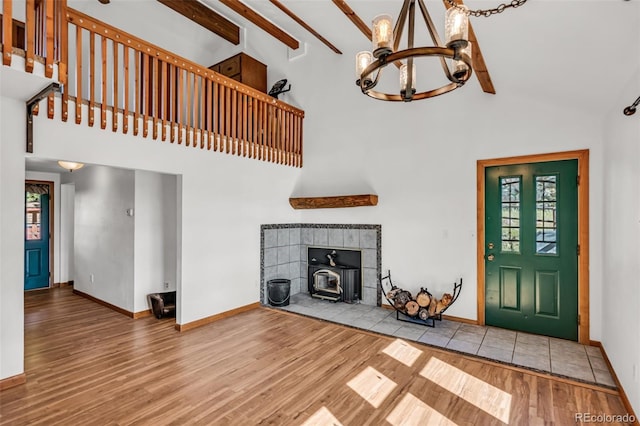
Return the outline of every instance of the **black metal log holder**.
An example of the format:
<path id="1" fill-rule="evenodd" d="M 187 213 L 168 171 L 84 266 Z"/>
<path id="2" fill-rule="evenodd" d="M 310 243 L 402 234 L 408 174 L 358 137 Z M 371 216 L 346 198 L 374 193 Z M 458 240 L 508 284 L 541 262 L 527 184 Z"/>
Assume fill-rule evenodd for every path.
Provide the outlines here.
<path id="1" fill-rule="evenodd" d="M 385 298 L 394 309 L 396 312 L 396 319 L 400 321 L 408 322 L 423 325 L 434 328 L 435 326 L 435 321 L 442 321 L 442 315 L 457 299 L 460 293 L 462 284 L 462 279 L 461 277 L 459 283 L 454 283 L 454 287 L 451 302 L 438 313 L 430 316 L 425 319 L 420 318 L 416 315 L 409 315 L 405 312 L 403 312 L 396 307 L 394 301 L 390 300 L 386 295 L 392 290 L 399 290 L 399 288 L 393 284 L 391 278 L 390 269 L 385 277 L 379 276 L 379 283 L 382 292 Z M 391 288 L 388 291 L 385 287 L 385 283 L 386 281 Z M 430 297 L 433 297 L 431 293 L 425 288 L 424 290 L 428 293 Z"/>

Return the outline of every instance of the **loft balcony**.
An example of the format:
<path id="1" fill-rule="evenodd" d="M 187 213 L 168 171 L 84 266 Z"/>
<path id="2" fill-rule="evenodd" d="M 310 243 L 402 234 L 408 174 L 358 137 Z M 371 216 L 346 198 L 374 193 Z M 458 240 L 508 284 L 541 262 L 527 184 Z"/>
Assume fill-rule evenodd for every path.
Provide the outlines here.
<path id="1" fill-rule="evenodd" d="M 56 117 L 54 96 L 61 96 L 60 116 L 63 121 L 73 120 L 79 125 L 85 125 L 115 132 L 131 133 L 188 147 L 214 151 L 302 168 L 303 130 L 304 111 L 287 104 L 250 87 L 68 7 L 65 0 L 28 0 L 24 1 L 2 0 L 0 36 L 3 66 L 11 66 L 16 56 L 24 56 L 24 71 L 31 74 L 38 63 L 43 63 L 45 77 L 60 81 L 62 93 L 48 95 L 46 112 L 49 119 Z"/>

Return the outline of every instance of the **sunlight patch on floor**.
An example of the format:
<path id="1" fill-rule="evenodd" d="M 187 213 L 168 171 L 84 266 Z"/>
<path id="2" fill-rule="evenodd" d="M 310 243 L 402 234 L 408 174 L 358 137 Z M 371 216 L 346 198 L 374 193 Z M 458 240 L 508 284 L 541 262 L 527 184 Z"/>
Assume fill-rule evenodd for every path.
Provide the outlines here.
<path id="1" fill-rule="evenodd" d="M 453 366 L 434 357 L 432 357 L 420 373 L 420 375 L 428 379 L 452 393 L 472 404 L 505 423 L 509 422 L 511 402 L 511 395 Z"/>
<path id="2" fill-rule="evenodd" d="M 333 415 L 326 407 L 322 407 L 307 420 L 302 426 L 320 426 L 318 425 L 327 426 L 343 426 Z"/>
<path id="3" fill-rule="evenodd" d="M 411 394 L 407 393 L 394 409 L 385 419 L 393 426 L 416 426 L 420 425 L 439 426 L 458 426 L 446 417 Z"/>
<path id="4" fill-rule="evenodd" d="M 347 383 L 347 385 L 375 408 L 378 408 L 380 405 L 393 390 L 397 385 L 397 384 L 373 368 L 369 366 L 354 378 Z"/>
<path id="5" fill-rule="evenodd" d="M 386 347 L 382 352 L 390 356 L 405 365 L 411 367 L 420 356 L 424 352 L 412 346 L 408 343 L 400 339 L 396 339 L 396 340 Z"/>

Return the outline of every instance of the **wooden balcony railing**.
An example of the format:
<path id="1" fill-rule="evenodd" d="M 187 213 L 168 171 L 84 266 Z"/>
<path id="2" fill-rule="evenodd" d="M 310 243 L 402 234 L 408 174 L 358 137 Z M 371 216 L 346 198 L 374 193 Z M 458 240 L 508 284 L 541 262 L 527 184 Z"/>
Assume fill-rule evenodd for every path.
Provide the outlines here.
<path id="1" fill-rule="evenodd" d="M 77 124 L 85 122 L 92 127 L 98 119 L 101 128 L 106 129 L 109 123 L 112 131 L 128 133 L 131 125 L 133 133 L 191 147 L 210 150 L 298 167 L 302 167 L 302 144 L 304 112 L 224 76 L 67 7 L 65 0 L 27 0 L 26 23 L 26 71 L 31 73 L 37 56 L 44 57 L 45 72 L 58 63 L 58 78 L 63 85 L 61 119 L 67 121 L 69 101 L 75 101 L 74 117 Z M 10 66 L 12 47 L 12 1 L 3 0 L 3 63 Z M 49 97 L 48 116 L 53 119 L 53 96 Z M 86 117 L 83 117 L 83 105 L 88 105 Z"/>

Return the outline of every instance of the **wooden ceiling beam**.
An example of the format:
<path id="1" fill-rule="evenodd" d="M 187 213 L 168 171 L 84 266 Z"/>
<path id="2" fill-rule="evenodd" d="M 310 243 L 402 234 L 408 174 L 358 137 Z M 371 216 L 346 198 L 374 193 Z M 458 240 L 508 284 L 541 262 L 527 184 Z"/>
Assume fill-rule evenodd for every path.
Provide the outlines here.
<path id="1" fill-rule="evenodd" d="M 303 20 L 285 6 L 278 0 L 270 0 L 270 2 L 280 9 L 283 12 L 308 31 L 322 42 L 333 51 L 338 54 L 342 54 L 342 52 L 325 38 L 316 31 Z"/>
<path id="2" fill-rule="evenodd" d="M 277 26 L 250 8 L 239 0 L 218 0 L 222 3 L 272 36 L 294 50 L 299 48 L 299 42 L 294 38 Z"/>
<path id="3" fill-rule="evenodd" d="M 351 8 L 344 0 L 332 0 L 334 4 L 338 7 L 367 38 L 371 41 L 372 37 L 372 32 L 370 26 L 365 23 Z"/>
<path id="4" fill-rule="evenodd" d="M 495 94 L 496 92 L 490 76 L 481 50 L 471 23 L 469 23 L 469 40 L 472 44 L 472 64 L 473 70 L 479 82 L 482 89 L 485 93 Z M 452 6 L 445 0 L 442 1 L 448 10 Z M 456 0 L 458 4 L 463 4 L 463 0 Z"/>
<path id="5" fill-rule="evenodd" d="M 232 22 L 196 0 L 158 0 L 159 2 L 191 20 L 216 34 L 235 45 L 240 44 L 240 28 Z"/>

